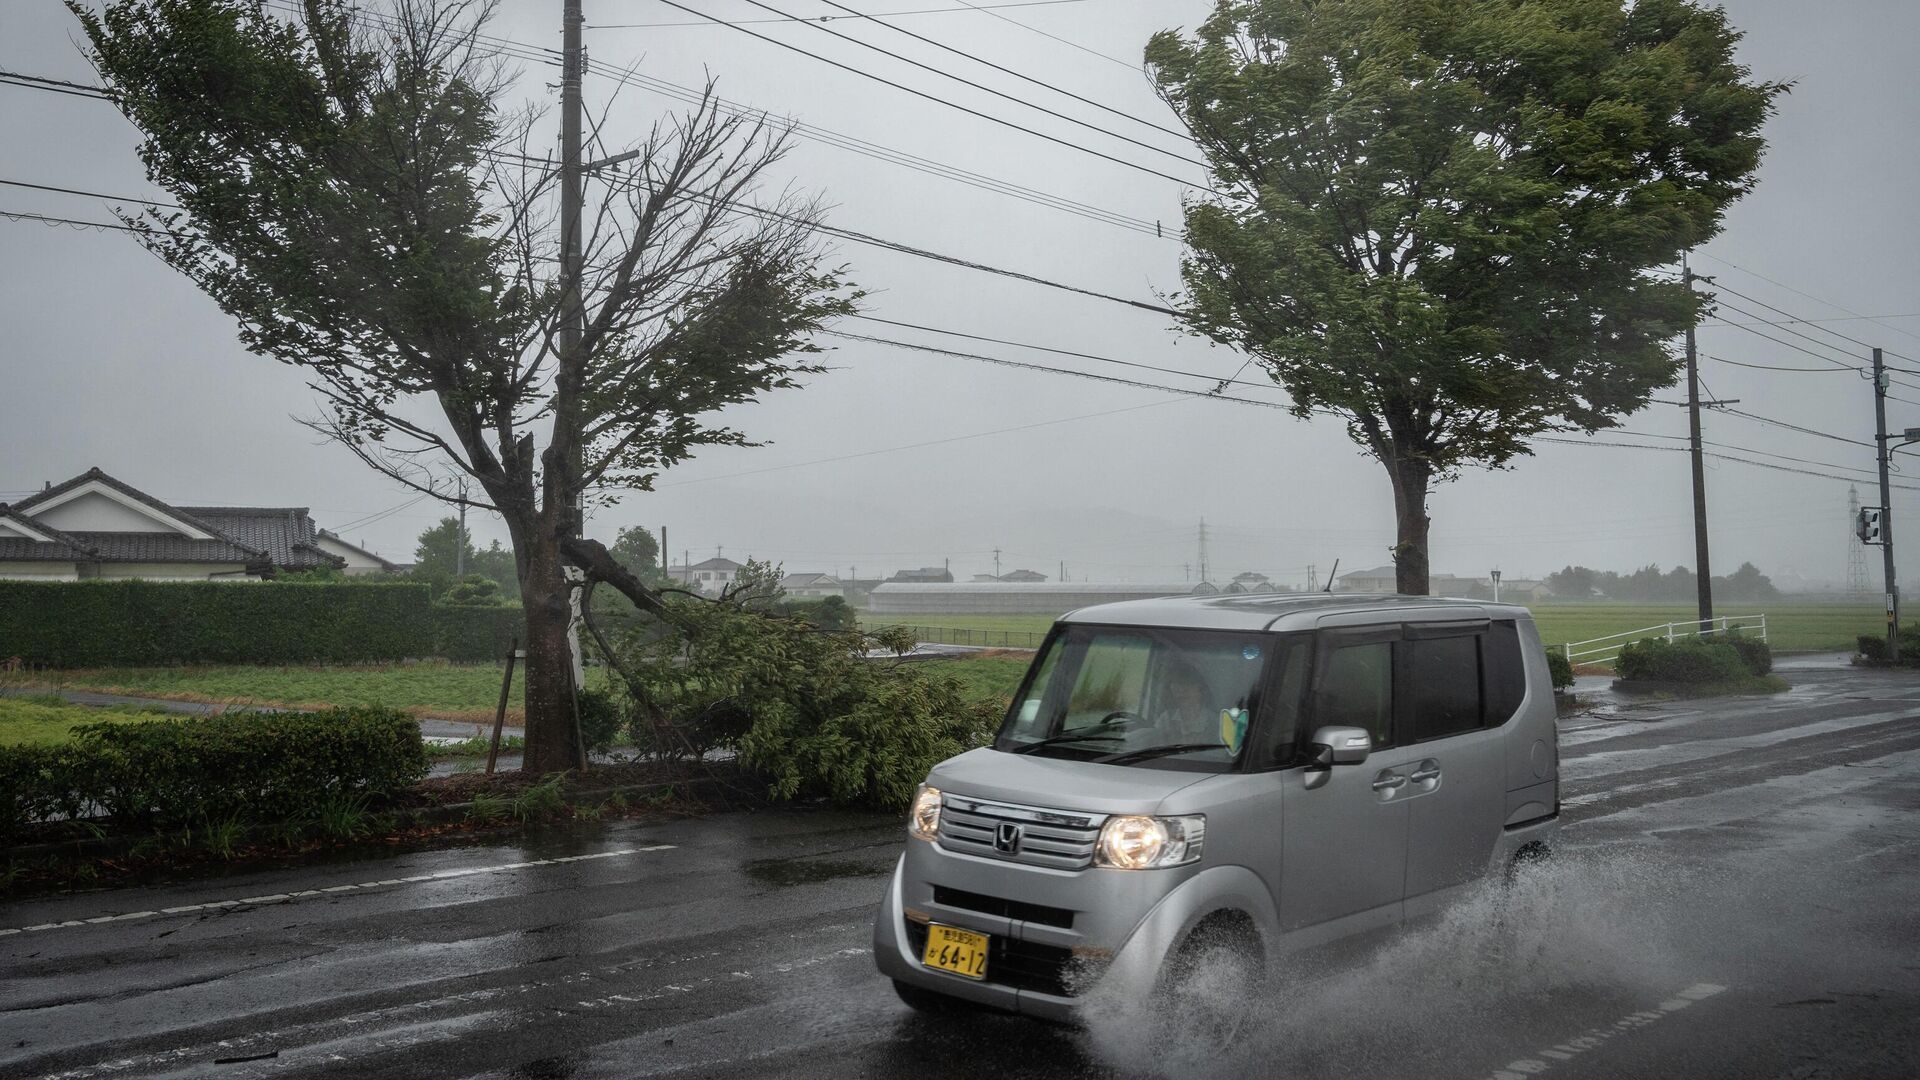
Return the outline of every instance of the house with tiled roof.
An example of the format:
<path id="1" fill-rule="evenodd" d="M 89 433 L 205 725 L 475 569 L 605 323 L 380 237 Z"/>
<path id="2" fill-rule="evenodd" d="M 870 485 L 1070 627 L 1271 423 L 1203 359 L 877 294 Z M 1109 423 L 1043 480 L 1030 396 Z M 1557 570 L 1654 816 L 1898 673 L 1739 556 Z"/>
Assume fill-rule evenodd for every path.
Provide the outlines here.
<path id="1" fill-rule="evenodd" d="M 317 528 L 305 508 L 233 507 L 183 507 L 170 505 L 95 468 L 11 504 L 0 504 L 0 579 L 72 580 L 140 578 L 150 580 L 244 580 L 268 578 L 280 573 L 331 567 L 354 573 L 355 564 L 390 570 L 392 565 Z"/>

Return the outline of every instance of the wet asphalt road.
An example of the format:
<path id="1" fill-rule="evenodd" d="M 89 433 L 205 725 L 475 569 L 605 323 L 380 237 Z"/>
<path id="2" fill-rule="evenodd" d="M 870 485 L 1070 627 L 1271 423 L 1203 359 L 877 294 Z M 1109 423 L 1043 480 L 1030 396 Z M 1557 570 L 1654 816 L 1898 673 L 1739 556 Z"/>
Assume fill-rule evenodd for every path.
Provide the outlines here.
<path id="1" fill-rule="evenodd" d="M 1285 974 L 1233 1051 L 1209 1054 L 1123 1010 L 1101 1013 L 1084 1033 L 996 1015 L 929 1021 L 908 1012 L 871 968 L 868 921 L 903 837 L 897 820 L 814 809 L 560 831 L 447 849 L 0 905 L 0 1076 L 823 1077 L 1431 1076 L 1436 1077 L 1914 1077 L 1920 1064 L 1920 678 L 1809 664 L 1786 672 L 1797 688 L 1779 698 L 1619 709 L 1562 722 L 1565 822 L 1561 859 L 1505 900 L 1481 896 L 1338 967 Z"/>

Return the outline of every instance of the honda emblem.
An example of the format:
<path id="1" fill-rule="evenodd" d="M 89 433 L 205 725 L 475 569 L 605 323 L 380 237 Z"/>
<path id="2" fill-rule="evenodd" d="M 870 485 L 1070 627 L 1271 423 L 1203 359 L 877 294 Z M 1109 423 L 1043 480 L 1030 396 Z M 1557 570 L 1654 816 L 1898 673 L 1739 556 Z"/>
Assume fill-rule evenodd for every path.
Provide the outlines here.
<path id="1" fill-rule="evenodd" d="M 1001 822 L 997 827 L 994 844 L 995 850 L 1005 854 L 1017 854 L 1022 834 L 1022 828 L 1019 824 L 1012 822 Z"/>

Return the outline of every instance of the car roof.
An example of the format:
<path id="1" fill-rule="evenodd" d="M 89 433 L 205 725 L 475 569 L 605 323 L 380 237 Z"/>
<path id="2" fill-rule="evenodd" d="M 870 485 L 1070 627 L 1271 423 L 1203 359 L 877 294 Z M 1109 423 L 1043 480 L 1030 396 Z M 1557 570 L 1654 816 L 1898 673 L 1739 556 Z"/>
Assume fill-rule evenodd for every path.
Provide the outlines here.
<path id="1" fill-rule="evenodd" d="M 1341 616 L 1377 616 L 1381 622 L 1397 622 L 1409 616 L 1420 618 L 1530 618 L 1529 612 L 1522 606 L 1461 599 L 1395 594 L 1347 593 L 1315 593 L 1311 594 L 1247 594 L 1157 598 L 1094 605 L 1070 611 L 1058 620 L 1062 623 L 1238 630 L 1304 630 Z"/>

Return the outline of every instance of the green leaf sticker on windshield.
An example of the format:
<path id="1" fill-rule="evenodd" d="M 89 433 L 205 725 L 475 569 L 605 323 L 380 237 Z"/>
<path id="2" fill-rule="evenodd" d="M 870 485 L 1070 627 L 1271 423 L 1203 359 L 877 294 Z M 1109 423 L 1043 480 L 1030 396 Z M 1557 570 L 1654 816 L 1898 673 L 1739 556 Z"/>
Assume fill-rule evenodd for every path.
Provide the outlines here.
<path id="1" fill-rule="evenodd" d="M 1237 754 L 1244 739 L 1247 727 L 1247 715 L 1244 709 L 1236 707 L 1222 710 L 1220 716 L 1220 734 L 1221 740 L 1230 753 Z"/>

